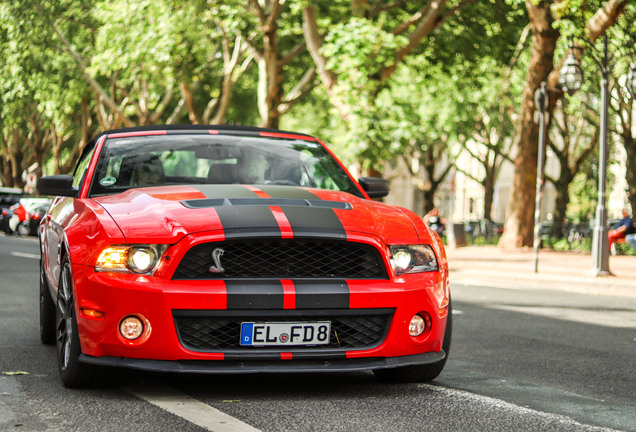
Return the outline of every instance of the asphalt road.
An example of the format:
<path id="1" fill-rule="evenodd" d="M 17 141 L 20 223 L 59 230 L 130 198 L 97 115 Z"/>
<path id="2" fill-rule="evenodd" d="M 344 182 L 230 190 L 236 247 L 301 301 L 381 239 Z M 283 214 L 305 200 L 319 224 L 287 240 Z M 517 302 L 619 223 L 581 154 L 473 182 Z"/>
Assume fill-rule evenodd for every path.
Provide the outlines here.
<path id="1" fill-rule="evenodd" d="M 452 286 L 455 310 L 455 331 L 451 355 L 444 372 L 433 384 L 386 384 L 378 382 L 371 373 L 335 374 L 205 376 L 159 375 L 120 371 L 107 388 L 87 390 L 65 390 L 58 379 L 54 348 L 40 345 L 38 333 L 38 246 L 35 238 L 0 237 L 0 431 L 49 431 L 256 431 L 557 431 L 636 430 L 636 299 L 580 295 L 555 291 Z"/>

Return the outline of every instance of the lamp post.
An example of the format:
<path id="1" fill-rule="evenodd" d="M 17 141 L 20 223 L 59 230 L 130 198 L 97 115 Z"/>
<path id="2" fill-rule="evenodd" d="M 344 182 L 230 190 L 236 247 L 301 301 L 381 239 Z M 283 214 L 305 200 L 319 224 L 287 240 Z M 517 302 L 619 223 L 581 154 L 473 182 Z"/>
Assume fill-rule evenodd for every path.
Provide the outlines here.
<path id="1" fill-rule="evenodd" d="M 609 52 L 609 44 L 607 35 L 603 35 L 603 51 L 598 50 L 592 42 L 585 38 L 576 37 L 591 48 L 591 57 L 599 67 L 602 73 L 601 88 L 599 159 L 599 187 L 592 247 L 593 266 L 592 271 L 593 276 L 602 276 L 611 275 L 609 268 L 609 248 L 606 203 L 607 159 L 608 112 L 609 100 L 609 84 L 610 64 L 614 58 Z M 574 49 L 583 49 L 573 44 L 573 38 L 569 38 L 570 53 L 559 75 L 559 83 L 564 91 L 571 95 L 575 93 L 581 86 L 584 78 L 582 70 L 574 55 Z M 632 67 L 630 72 L 631 78 L 628 78 L 628 87 L 633 96 L 636 90 L 634 81 L 636 62 Z"/>
<path id="2" fill-rule="evenodd" d="M 535 106 L 539 109 L 539 120 L 540 124 L 539 133 L 539 140 L 537 174 L 536 184 L 535 203 L 534 234 L 534 241 L 533 245 L 534 253 L 534 272 L 538 273 L 538 254 L 540 242 L 540 222 L 541 200 L 543 192 L 543 172 L 545 156 L 546 140 L 546 123 L 545 114 L 548 101 L 548 97 L 545 80 L 535 92 L 534 97 Z"/>

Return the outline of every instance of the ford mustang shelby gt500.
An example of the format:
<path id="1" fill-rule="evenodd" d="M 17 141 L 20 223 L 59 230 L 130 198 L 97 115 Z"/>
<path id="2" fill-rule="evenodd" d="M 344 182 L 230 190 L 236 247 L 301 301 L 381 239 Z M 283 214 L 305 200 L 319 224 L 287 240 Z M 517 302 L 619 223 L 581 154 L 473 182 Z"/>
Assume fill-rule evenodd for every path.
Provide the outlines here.
<path id="1" fill-rule="evenodd" d="M 446 255 L 440 239 L 413 212 L 371 200 L 388 194 L 387 181 L 367 177 L 356 181 L 323 143 L 312 136 L 275 130 L 230 126 L 158 126 L 107 131 L 87 145 L 73 174 L 44 177 L 37 183 L 40 194 L 57 196 L 39 227 L 41 249 L 40 290 L 40 336 L 43 343 L 56 344 L 61 380 L 68 387 L 93 385 L 109 366 L 155 371 L 196 373 L 301 372 L 373 370 L 379 378 L 403 381 L 428 381 L 437 377 L 444 367 L 451 343 L 452 319 Z"/>

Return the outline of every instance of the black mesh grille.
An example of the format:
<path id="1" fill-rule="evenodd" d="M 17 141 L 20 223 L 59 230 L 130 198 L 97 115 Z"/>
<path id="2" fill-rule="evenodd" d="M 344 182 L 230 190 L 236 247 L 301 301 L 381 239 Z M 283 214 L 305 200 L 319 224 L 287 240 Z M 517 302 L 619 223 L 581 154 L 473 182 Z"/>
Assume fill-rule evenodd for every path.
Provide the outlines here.
<path id="1" fill-rule="evenodd" d="M 240 326 L 242 322 L 306 322 L 331 321 L 330 343 L 328 345 L 307 347 L 311 350 L 338 350 L 367 349 L 380 345 L 387 333 L 392 314 L 392 309 L 379 311 L 354 311 L 313 314 L 309 310 L 300 317 L 274 313 L 256 317 L 245 311 L 245 315 L 217 316 L 180 316 L 179 311 L 174 312 L 175 324 L 179 338 L 183 346 L 190 350 L 204 352 L 213 352 L 239 350 L 243 352 L 253 350 L 253 347 L 241 347 L 240 342 Z M 294 346 L 293 350 L 302 350 L 303 346 Z M 274 351 L 280 351 L 280 348 L 270 348 Z"/>
<path id="2" fill-rule="evenodd" d="M 344 241 L 260 239 L 209 243 L 196 245 L 185 254 L 172 279 L 218 279 L 241 278 L 308 278 L 384 279 L 388 276 L 379 251 L 371 245 Z M 210 268 L 215 264 L 212 257 L 214 250 L 221 250 L 220 263 L 224 271 L 220 273 L 210 272 Z"/>

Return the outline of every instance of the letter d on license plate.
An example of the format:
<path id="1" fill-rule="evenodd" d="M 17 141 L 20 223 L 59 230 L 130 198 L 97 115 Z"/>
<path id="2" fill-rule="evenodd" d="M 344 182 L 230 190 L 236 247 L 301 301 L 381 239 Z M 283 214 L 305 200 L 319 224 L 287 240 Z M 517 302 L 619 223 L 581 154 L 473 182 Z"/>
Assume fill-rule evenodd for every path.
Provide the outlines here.
<path id="1" fill-rule="evenodd" d="M 330 321 L 322 322 L 298 322 L 266 323 L 244 322 L 241 325 L 241 335 L 240 346 L 257 346 L 306 345 L 325 345 L 329 343 L 330 333 Z"/>

